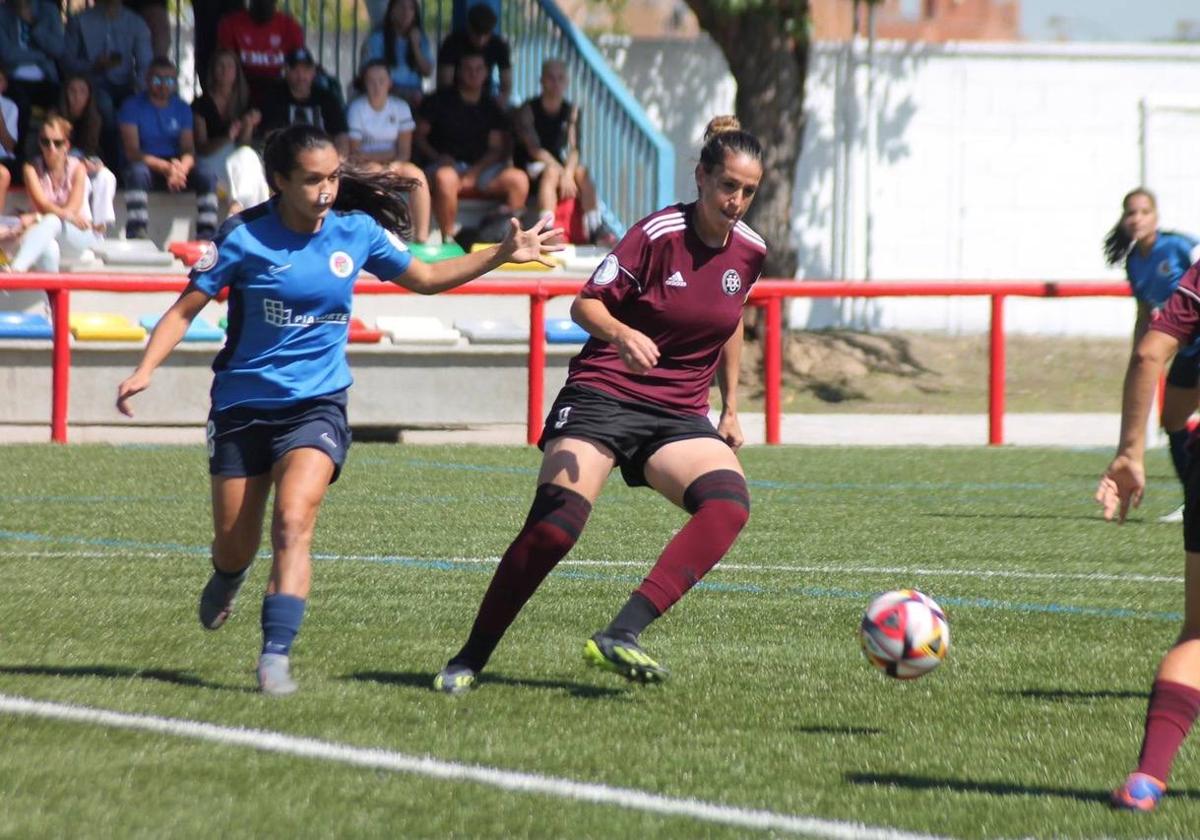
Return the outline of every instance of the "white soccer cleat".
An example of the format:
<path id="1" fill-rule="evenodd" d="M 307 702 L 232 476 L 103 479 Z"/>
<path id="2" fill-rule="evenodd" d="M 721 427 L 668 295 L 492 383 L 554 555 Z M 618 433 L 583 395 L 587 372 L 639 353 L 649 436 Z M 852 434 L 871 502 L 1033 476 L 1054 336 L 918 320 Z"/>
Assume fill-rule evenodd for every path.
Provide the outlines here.
<path id="1" fill-rule="evenodd" d="M 1184 519 L 1184 505 L 1181 505 L 1171 512 L 1158 517 L 1157 523 L 1170 524 L 1182 523 Z"/>

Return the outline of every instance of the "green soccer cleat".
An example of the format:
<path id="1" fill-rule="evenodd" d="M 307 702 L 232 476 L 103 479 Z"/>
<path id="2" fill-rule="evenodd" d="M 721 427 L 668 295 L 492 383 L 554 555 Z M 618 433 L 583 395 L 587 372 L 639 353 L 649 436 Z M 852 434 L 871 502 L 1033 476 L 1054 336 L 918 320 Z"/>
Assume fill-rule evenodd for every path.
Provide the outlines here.
<path id="1" fill-rule="evenodd" d="M 647 684 L 663 682 L 669 678 L 670 672 L 645 652 L 635 641 L 599 632 L 586 642 L 583 656 L 587 663 L 595 667 L 615 673 L 631 681 Z"/>
<path id="2" fill-rule="evenodd" d="M 466 694 L 474 687 L 476 680 L 476 671 L 463 664 L 449 664 L 436 675 L 433 684 L 434 690 L 453 696 L 458 696 Z"/>

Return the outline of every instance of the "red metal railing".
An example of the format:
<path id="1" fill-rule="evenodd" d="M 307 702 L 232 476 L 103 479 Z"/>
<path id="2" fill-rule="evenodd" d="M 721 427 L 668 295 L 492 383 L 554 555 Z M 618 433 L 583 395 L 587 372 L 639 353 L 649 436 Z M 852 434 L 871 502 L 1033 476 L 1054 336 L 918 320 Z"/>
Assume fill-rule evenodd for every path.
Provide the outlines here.
<path id="1" fill-rule="evenodd" d="M 801 282 L 785 280 L 759 281 L 753 288 L 749 304 L 761 307 L 765 313 L 763 366 L 765 393 L 765 441 L 771 445 L 780 443 L 782 355 L 782 303 L 784 298 L 969 297 L 991 298 L 988 444 L 1002 445 L 1005 404 L 1005 371 L 1004 304 L 1007 297 L 1063 298 L 1070 297 L 1128 297 L 1130 288 L 1123 282 Z M 0 289 L 47 291 L 54 321 L 51 441 L 66 443 L 70 363 L 69 318 L 71 291 L 146 292 L 180 292 L 186 285 L 184 278 L 110 274 L 54 275 L 29 273 L 0 275 Z M 584 281 L 523 276 L 499 279 L 489 278 L 454 289 L 446 294 L 524 296 L 530 299 L 530 330 L 527 410 L 527 441 L 535 444 L 541 433 L 545 356 L 544 325 L 545 304 L 550 298 L 577 294 Z M 355 294 L 411 294 L 397 285 L 364 279 L 356 284 Z"/>

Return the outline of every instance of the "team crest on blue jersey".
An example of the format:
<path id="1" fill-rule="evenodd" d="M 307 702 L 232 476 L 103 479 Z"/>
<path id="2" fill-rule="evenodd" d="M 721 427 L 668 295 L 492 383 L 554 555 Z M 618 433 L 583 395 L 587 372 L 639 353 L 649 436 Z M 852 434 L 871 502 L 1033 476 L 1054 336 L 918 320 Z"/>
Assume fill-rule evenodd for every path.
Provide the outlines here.
<path id="1" fill-rule="evenodd" d="M 336 251 L 330 256 L 329 265 L 331 271 L 336 277 L 344 279 L 350 276 L 354 269 L 354 264 L 350 255 L 343 251 Z"/>
<path id="2" fill-rule="evenodd" d="M 1170 260 L 1163 260 L 1158 266 L 1157 270 L 1159 275 L 1165 277 L 1171 277 L 1174 271 L 1174 268 Z"/>
<path id="3" fill-rule="evenodd" d="M 219 255 L 218 248 L 215 243 L 209 241 L 203 247 L 201 254 L 199 258 L 193 267 L 195 271 L 204 272 L 210 270 L 216 265 Z"/>
<path id="4" fill-rule="evenodd" d="M 723 274 L 721 283 L 722 289 L 725 294 L 731 296 L 737 294 L 742 287 L 741 277 L 736 270 L 730 269 Z"/>

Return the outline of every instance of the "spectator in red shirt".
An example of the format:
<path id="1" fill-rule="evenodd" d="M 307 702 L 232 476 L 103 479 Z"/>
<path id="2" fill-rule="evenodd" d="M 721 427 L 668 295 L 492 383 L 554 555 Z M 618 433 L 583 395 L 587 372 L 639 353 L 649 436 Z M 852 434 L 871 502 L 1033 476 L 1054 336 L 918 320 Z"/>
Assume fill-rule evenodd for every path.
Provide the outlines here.
<path id="1" fill-rule="evenodd" d="M 218 48 L 234 50 L 239 54 L 249 87 L 252 101 L 259 108 L 264 105 L 273 87 L 282 76 L 286 56 L 295 50 L 302 49 L 305 45 L 303 29 L 293 16 L 276 10 L 276 0 L 250 0 L 249 9 L 236 11 L 223 18 L 218 26 L 217 43 Z"/>
<path id="2" fill-rule="evenodd" d="M 570 364 L 567 382 L 552 407 L 539 445 L 544 452 L 536 493 L 523 527 L 500 561 L 464 647 L 435 678 L 434 688 L 453 695 L 467 691 L 524 604 L 577 540 L 611 470 L 618 465 L 629 486 L 649 486 L 691 515 L 608 627 L 585 642 L 585 661 L 635 682 L 661 682 L 669 673 L 638 645 L 639 634 L 683 596 L 724 556 L 748 520 L 750 499 L 736 451 L 744 441 L 735 406 L 743 334 L 742 311 L 751 286 L 757 281 L 767 252 L 763 240 L 742 221 L 762 178 L 762 146 L 731 117 L 711 121 L 695 172 L 698 200 L 665 208 L 635 224 L 601 264 L 572 304 L 571 317 L 592 336 Z M 709 387 L 715 375 L 724 405 L 716 428 L 708 420 Z"/>

